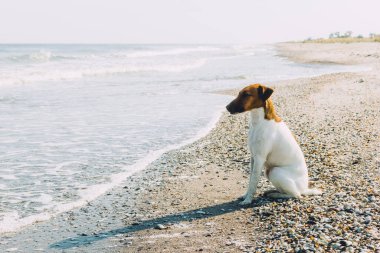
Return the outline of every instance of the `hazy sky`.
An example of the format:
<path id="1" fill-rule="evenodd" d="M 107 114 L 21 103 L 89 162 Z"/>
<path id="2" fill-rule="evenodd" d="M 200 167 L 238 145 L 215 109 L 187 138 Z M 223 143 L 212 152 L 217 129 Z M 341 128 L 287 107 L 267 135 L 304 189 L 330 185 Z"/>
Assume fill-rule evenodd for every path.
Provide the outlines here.
<path id="1" fill-rule="evenodd" d="M 357 34 L 362 34 L 366 35 L 370 32 L 380 33 L 380 0 L 134 0 L 0 0 L 0 43 L 153 43 L 255 43 L 285 41 L 325 36 L 332 32 L 350 30 Z"/>

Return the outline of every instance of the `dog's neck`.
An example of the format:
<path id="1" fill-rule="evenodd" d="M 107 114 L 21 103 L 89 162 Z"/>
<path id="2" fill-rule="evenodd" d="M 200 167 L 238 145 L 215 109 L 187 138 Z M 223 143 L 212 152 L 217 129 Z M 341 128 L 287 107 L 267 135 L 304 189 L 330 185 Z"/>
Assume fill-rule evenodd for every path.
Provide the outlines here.
<path id="1" fill-rule="evenodd" d="M 273 120 L 276 122 L 281 122 L 281 118 L 277 116 L 276 112 L 275 111 L 273 103 L 270 98 L 266 102 L 264 107 L 255 108 L 250 111 L 250 123 L 253 127 L 261 122 L 265 120 Z"/>
<path id="2" fill-rule="evenodd" d="M 251 110 L 250 113 L 250 125 L 253 127 L 257 125 L 261 122 L 265 120 L 265 112 L 263 107 L 259 107 L 261 108 L 256 108 Z"/>

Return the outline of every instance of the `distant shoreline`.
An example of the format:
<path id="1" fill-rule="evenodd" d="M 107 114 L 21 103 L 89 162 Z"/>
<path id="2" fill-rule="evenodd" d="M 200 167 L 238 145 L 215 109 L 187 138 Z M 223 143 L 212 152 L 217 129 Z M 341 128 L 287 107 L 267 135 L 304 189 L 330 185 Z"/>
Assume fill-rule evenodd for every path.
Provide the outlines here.
<path id="1" fill-rule="evenodd" d="M 302 63 L 312 63 L 333 64 L 354 65 L 358 65 L 358 64 L 370 66 L 372 68 L 377 68 L 380 55 L 380 43 L 365 42 L 355 43 L 307 43 L 286 42 L 282 43 L 277 43 L 276 46 L 279 56 L 285 57 L 295 62 Z"/>
<path id="2" fill-rule="evenodd" d="M 327 38 L 315 39 L 305 40 L 301 42 L 303 43 L 373 43 L 371 42 L 376 43 L 380 42 L 380 37 L 368 38 L 347 37 L 346 37 L 341 37 L 343 38 Z"/>

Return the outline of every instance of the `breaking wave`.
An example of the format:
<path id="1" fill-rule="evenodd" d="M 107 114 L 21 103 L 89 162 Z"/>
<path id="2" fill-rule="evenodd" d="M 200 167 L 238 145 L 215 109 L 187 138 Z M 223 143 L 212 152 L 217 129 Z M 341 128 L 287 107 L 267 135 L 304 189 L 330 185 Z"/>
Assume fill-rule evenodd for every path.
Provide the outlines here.
<path id="1" fill-rule="evenodd" d="M 111 64 L 105 64 L 105 66 L 84 67 L 60 69 L 50 68 L 44 69 L 38 68 L 15 70 L 4 72 L 6 71 L 0 71 L 0 85 L 22 84 L 31 82 L 50 81 L 69 80 L 82 78 L 88 76 L 94 76 L 136 73 L 161 72 L 174 73 L 178 73 L 202 67 L 207 62 L 206 58 L 185 63 L 179 64 L 159 64 L 161 63 L 153 64 L 131 64 L 108 66 L 106 66 Z"/>

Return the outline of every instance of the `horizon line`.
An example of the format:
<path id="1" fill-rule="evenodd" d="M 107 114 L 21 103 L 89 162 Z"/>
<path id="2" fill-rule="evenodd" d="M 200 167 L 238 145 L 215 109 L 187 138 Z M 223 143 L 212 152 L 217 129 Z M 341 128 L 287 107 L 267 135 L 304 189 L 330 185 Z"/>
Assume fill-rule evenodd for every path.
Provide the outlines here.
<path id="1" fill-rule="evenodd" d="M 156 43 L 152 42 L 0 42 L 0 45 L 220 45 L 253 44 L 272 44 L 290 42 L 296 42 L 294 41 L 279 41 L 277 42 L 214 42 L 210 43 L 204 42 L 164 42 L 166 43 L 160 42 Z"/>

